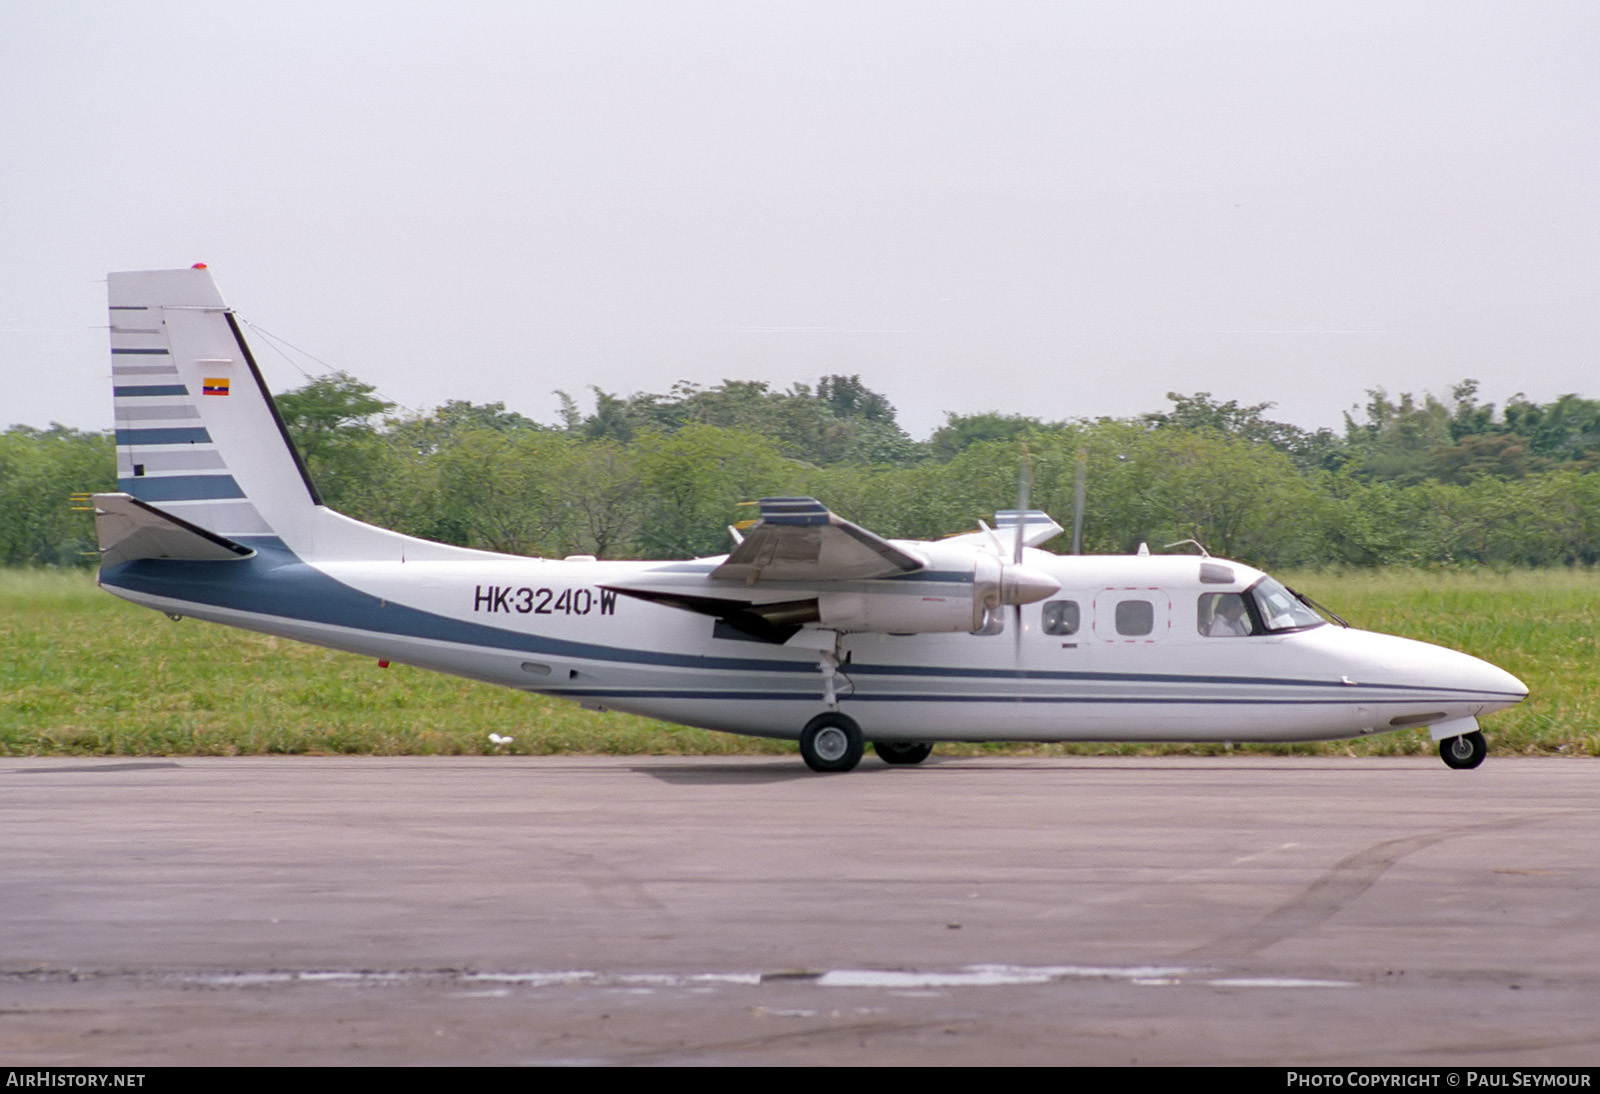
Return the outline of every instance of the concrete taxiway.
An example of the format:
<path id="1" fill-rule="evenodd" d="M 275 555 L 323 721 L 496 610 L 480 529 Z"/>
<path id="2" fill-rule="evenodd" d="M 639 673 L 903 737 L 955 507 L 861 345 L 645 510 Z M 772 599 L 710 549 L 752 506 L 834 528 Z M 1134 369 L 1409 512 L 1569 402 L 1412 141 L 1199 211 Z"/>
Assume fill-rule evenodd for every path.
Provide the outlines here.
<path id="1" fill-rule="evenodd" d="M 12 1066 L 325 1063 L 1140 1063 L 1600 1065 L 1600 760 L 1494 757 L 1474 772 L 1451 772 L 1435 759 L 1182 758 L 939 759 L 916 768 L 889 768 L 870 757 L 848 776 L 814 776 L 795 758 L 437 758 L 11 759 L 0 761 L 0 1057 Z"/>

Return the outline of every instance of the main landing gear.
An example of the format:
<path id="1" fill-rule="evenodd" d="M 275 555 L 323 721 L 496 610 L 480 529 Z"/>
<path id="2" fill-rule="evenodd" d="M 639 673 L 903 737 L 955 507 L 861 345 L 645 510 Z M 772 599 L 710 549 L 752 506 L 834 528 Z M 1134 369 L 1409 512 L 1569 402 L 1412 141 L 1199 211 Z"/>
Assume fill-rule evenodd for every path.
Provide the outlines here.
<path id="1" fill-rule="evenodd" d="M 874 741 L 873 747 L 877 754 L 885 763 L 893 765 L 912 765 L 920 763 L 932 753 L 933 744 L 925 742 L 882 742 Z"/>
<path id="2" fill-rule="evenodd" d="M 1461 735 L 1444 739 L 1439 742 L 1439 753 L 1445 764 L 1454 769 L 1469 769 L 1477 767 L 1485 758 L 1487 751 L 1486 741 L 1481 731 L 1476 731 Z"/>
<path id="3" fill-rule="evenodd" d="M 850 771 L 859 763 L 864 751 L 864 743 L 860 728 L 854 720 L 842 714 L 829 712 L 817 716 L 807 723 L 799 738 L 800 751 L 805 762 L 813 771 L 824 773 Z"/>
<path id="4" fill-rule="evenodd" d="M 813 718 L 802 731 L 799 742 L 802 757 L 812 770 L 825 773 L 850 771 L 858 764 L 864 754 L 864 740 L 859 725 L 851 718 L 837 712 L 828 712 Z M 924 742 L 892 742 L 874 741 L 873 748 L 884 762 L 891 765 L 912 765 L 920 763 L 931 754 L 934 745 Z"/>

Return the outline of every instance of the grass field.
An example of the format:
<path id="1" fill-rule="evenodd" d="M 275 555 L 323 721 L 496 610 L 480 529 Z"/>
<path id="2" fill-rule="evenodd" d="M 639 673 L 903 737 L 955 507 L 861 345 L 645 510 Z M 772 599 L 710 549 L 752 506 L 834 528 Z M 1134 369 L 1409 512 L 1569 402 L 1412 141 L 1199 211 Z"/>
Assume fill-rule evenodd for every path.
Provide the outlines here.
<path id="1" fill-rule="evenodd" d="M 382 671 L 371 660 L 189 620 L 177 624 L 99 591 L 84 573 L 0 571 L 0 754 L 215 755 L 274 753 L 472 754 L 493 752 L 667 754 L 793 752 L 794 745 L 686 729 L 628 715 L 591 713 L 564 702 L 397 666 Z M 1357 626 L 1431 641 L 1485 658 L 1522 677 L 1533 693 L 1521 707 L 1484 720 L 1494 752 L 1600 754 L 1600 572 L 1553 570 L 1502 574 L 1487 571 L 1310 573 L 1282 575 Z M 1355 742 L 1305 746 L 1257 746 L 1260 751 L 1364 755 L 1432 752 L 1426 732 L 1410 731 Z M 1223 746 L 940 746 L 941 753 L 1220 752 Z M 491 731 L 515 738 L 504 750 L 488 742 Z"/>

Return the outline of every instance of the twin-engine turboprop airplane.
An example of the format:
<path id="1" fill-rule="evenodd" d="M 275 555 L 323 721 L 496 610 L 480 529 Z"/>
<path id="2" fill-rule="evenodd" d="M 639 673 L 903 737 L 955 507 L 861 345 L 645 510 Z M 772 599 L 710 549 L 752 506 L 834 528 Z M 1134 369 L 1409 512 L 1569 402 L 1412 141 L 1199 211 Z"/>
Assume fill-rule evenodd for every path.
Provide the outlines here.
<path id="1" fill-rule="evenodd" d="M 682 561 L 544 560 L 441 545 L 363 524 L 324 507 L 293 446 L 235 321 L 204 268 L 109 275 L 119 492 L 95 495 L 103 588 L 143 606 L 569 699 L 711 729 L 795 740 L 814 771 L 848 771 L 860 761 L 867 738 L 887 764 L 918 764 L 940 740 L 1308 741 L 1428 726 L 1450 767 L 1476 767 L 1487 750 L 1476 717 L 1521 702 L 1526 686 L 1494 665 L 1437 646 L 1328 624 L 1308 603 L 1260 570 L 1199 556 L 1055 556 L 1037 548 L 1062 530 L 1042 512 L 1003 511 L 995 527 L 937 542 L 890 541 L 842 519 L 811 498 L 763 498 L 759 521 L 728 556 Z"/>

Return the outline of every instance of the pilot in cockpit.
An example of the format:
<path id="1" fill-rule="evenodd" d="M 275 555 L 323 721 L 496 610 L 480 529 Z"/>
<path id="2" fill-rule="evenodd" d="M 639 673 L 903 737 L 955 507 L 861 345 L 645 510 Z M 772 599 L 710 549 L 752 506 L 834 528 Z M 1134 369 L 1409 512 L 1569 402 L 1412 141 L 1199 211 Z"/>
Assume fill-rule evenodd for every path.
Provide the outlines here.
<path id="1" fill-rule="evenodd" d="M 1227 594 L 1214 594 L 1211 622 L 1205 632 L 1209 636 L 1248 636 L 1251 632 L 1251 625 L 1241 594 L 1229 593 Z"/>

